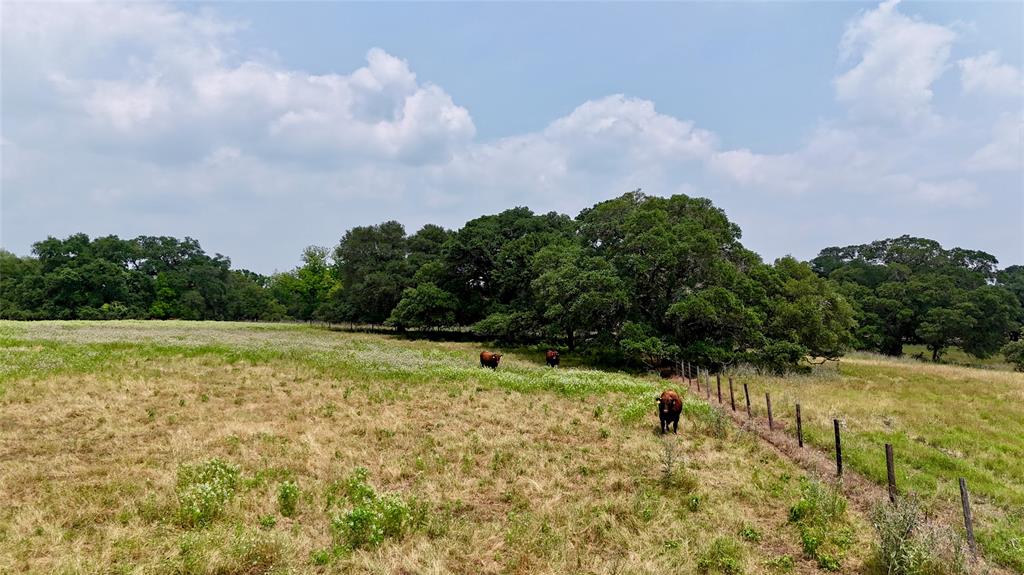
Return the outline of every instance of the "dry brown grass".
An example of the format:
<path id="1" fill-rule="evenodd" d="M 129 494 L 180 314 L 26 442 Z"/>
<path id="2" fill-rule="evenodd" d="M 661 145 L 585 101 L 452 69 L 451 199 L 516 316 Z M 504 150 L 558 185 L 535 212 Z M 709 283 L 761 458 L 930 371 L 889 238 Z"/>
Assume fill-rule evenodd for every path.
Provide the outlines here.
<path id="1" fill-rule="evenodd" d="M 796 573 L 816 572 L 801 556 L 796 530 L 787 524 L 787 510 L 798 498 L 799 469 L 735 428 L 725 440 L 711 437 L 686 419 L 674 441 L 682 461 L 675 486 L 664 486 L 661 471 L 662 444 L 653 407 L 638 421 L 623 417 L 637 395 L 618 391 L 580 396 L 540 390 L 523 393 L 493 385 L 482 369 L 479 380 L 439 381 L 433 377 L 399 387 L 358 374 L 325 376 L 322 369 L 293 361 L 229 361 L 214 353 L 135 359 L 101 369 L 13 379 L 0 400 L 0 573 L 252 573 L 275 572 L 376 573 L 611 573 L 696 572 L 696 560 L 717 536 L 740 540 L 739 531 L 749 525 L 764 535 L 760 542 L 745 541 L 744 573 L 770 573 L 766 561 L 787 553 L 796 559 Z M 427 503 L 429 523 L 401 540 L 335 557 L 326 565 L 316 565 L 312 555 L 331 546 L 330 514 L 324 511 L 327 487 L 359 466 L 368 468 L 371 483 Z M 185 528 L 174 520 L 177 466 L 215 457 L 240 465 L 244 483 L 224 515 L 205 528 Z M 302 493 L 294 518 L 277 515 L 276 489 L 283 479 L 295 479 Z M 870 530 L 856 514 L 851 517 L 858 539 L 843 571 L 863 572 Z M 324 347 L 336 345 L 349 335 L 302 333 Z M 260 528 L 261 516 L 276 516 L 273 528 Z"/>

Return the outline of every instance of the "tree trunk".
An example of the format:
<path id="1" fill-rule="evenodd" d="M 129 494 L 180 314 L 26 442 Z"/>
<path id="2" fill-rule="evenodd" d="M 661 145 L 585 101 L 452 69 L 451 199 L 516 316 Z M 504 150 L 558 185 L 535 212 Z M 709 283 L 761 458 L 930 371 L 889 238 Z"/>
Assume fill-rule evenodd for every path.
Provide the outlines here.
<path id="1" fill-rule="evenodd" d="M 570 327 L 567 331 L 567 340 L 568 350 L 571 352 L 575 350 L 575 337 L 574 330 Z"/>

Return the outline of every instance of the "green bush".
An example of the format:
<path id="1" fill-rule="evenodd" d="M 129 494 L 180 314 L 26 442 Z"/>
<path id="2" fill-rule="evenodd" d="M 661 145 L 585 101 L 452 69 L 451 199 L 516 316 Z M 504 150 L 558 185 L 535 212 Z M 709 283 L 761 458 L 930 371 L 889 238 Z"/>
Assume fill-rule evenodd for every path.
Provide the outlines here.
<path id="1" fill-rule="evenodd" d="M 761 542 L 762 536 L 759 530 L 752 526 L 747 525 L 740 529 L 739 533 L 742 538 L 747 541 L 754 542 Z"/>
<path id="2" fill-rule="evenodd" d="M 1013 365 L 1016 371 L 1020 372 L 1024 372 L 1024 339 L 1008 343 L 1003 347 L 1001 351 L 1007 362 Z"/>
<path id="3" fill-rule="evenodd" d="M 743 549 L 740 543 L 729 537 L 721 537 L 714 540 L 711 545 L 700 554 L 697 563 L 697 568 L 700 573 L 719 573 L 727 575 L 737 575 L 742 573 L 743 559 Z"/>
<path id="4" fill-rule="evenodd" d="M 805 373 L 810 371 L 810 367 L 800 363 L 809 353 L 808 349 L 802 345 L 788 341 L 773 341 L 764 345 L 761 349 L 757 350 L 750 355 L 749 360 L 762 372 L 777 375 L 783 375 L 789 372 Z"/>
<path id="5" fill-rule="evenodd" d="M 878 536 L 877 559 L 888 575 L 952 575 L 966 573 L 964 542 L 951 531 L 928 523 L 918 498 L 913 495 L 898 498 L 895 504 L 883 503 L 878 505 L 872 515 L 872 522 Z"/>
<path id="6" fill-rule="evenodd" d="M 379 495 L 367 481 L 368 473 L 365 468 L 357 468 L 343 484 L 342 491 L 347 508 L 333 519 L 332 528 L 338 544 L 352 550 L 365 547 L 375 547 L 388 538 L 399 539 L 423 521 L 424 509 L 414 502 L 407 501 L 397 494 Z"/>
<path id="7" fill-rule="evenodd" d="M 201 526 L 207 524 L 221 514 L 224 508 L 234 495 L 240 475 L 239 468 L 219 459 L 214 459 L 195 465 L 184 465 L 179 468 L 176 488 L 179 505 L 179 521 L 186 526 Z"/>
<path id="8" fill-rule="evenodd" d="M 280 514 L 285 517 L 292 517 L 295 513 L 299 495 L 299 489 L 297 484 L 292 481 L 285 481 L 279 486 L 278 493 L 278 502 Z"/>
<path id="9" fill-rule="evenodd" d="M 259 519 L 259 524 L 262 529 L 271 529 L 276 526 L 276 517 L 273 515 L 265 515 Z"/>
<path id="10" fill-rule="evenodd" d="M 835 488 L 814 480 L 805 479 L 801 480 L 801 498 L 789 511 L 789 521 L 797 526 L 805 555 L 817 562 L 820 568 L 830 571 L 837 571 L 841 569 L 843 556 L 851 544 L 852 531 L 846 519 L 846 501 Z"/>

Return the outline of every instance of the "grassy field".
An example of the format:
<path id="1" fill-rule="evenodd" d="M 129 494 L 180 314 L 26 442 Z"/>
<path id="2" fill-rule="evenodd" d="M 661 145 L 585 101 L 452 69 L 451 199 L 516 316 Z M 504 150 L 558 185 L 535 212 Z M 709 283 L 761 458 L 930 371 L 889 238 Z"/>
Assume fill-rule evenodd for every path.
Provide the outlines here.
<path id="1" fill-rule="evenodd" d="M 945 364 L 1006 371 L 1014 371 L 1014 366 L 1006 361 L 1002 354 L 998 353 L 983 359 L 972 356 L 958 348 L 953 347 L 946 350 L 941 359 L 940 363 Z M 906 357 L 911 358 L 919 354 L 926 362 L 930 362 L 931 352 L 923 345 L 905 345 L 903 350 Z"/>
<path id="2" fill-rule="evenodd" d="M 0 323 L 0 573 L 696 573 L 816 573 L 822 566 L 845 572 L 867 572 L 873 532 L 865 520 L 787 461 L 704 403 L 688 401 L 680 435 L 659 437 L 652 395 L 666 384 L 656 379 L 581 369 L 547 370 L 539 354 L 507 355 L 498 371 L 479 369 L 474 344 L 413 342 L 376 335 L 338 333 L 306 326 L 175 322 Z"/>
<path id="3" fill-rule="evenodd" d="M 959 521 L 958 477 L 965 477 L 972 493 L 979 543 L 989 558 L 1024 573 L 1024 373 L 934 364 L 856 354 L 806 377 L 766 378 L 752 374 L 736 375 L 737 384 L 747 382 L 758 412 L 764 415 L 764 392 L 772 392 L 774 414 L 794 431 L 795 403 L 801 402 L 806 439 L 820 448 L 834 450 L 832 418 L 842 419 L 844 464 L 879 482 L 886 483 L 884 443 L 892 443 L 895 451 L 898 488 L 920 493 L 937 511 L 948 514 L 952 522 Z"/>

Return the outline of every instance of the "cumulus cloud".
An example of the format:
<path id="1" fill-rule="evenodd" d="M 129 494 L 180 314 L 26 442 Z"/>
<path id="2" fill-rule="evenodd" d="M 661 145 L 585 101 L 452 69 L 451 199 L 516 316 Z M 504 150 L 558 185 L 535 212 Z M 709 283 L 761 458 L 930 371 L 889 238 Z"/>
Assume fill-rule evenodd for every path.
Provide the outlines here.
<path id="1" fill-rule="evenodd" d="M 1019 69 L 1011 65 L 1002 63 L 997 52 L 991 51 L 979 56 L 961 59 L 957 63 L 961 72 L 961 79 L 963 91 L 967 93 L 980 93 L 1011 98 L 1024 96 L 1024 77 Z"/>
<path id="2" fill-rule="evenodd" d="M 120 153 L 167 154 L 162 143 L 175 142 L 178 148 L 193 150 L 197 160 L 224 143 L 245 142 L 253 154 L 294 156 L 301 155 L 339 162 L 355 157 L 414 163 L 443 161 L 457 148 L 471 139 L 476 131 L 468 111 L 457 105 L 439 86 L 419 83 L 407 62 L 375 47 L 367 53 L 367 65 L 348 74 L 313 74 L 285 68 L 249 56 L 231 54 L 226 40 L 239 25 L 220 21 L 208 14 L 192 15 L 158 4 L 76 4 L 47 7 L 16 3 L 6 9 L 4 48 L 31 61 L 15 66 L 15 82 L 38 87 L 48 82 L 61 100 L 63 128 L 72 127 L 90 137 L 126 144 Z M 43 40 L 45 48 L 35 53 L 33 46 Z M 124 65 L 109 69 L 111 60 Z"/>
<path id="3" fill-rule="evenodd" d="M 931 107 L 933 95 L 932 85 L 945 70 L 956 34 L 950 28 L 908 17 L 897 10 L 898 0 L 887 0 L 876 8 L 863 14 L 849 24 L 839 45 L 844 59 L 855 61 L 853 67 L 835 79 L 836 98 L 850 106 L 854 113 L 867 118 L 879 118 L 908 124 L 935 120 Z"/>
<path id="4" fill-rule="evenodd" d="M 1013 171 L 1020 172 L 1024 170 L 1024 113 L 1005 113 L 997 122 L 992 131 L 992 136 L 990 141 L 971 155 L 967 160 L 966 167 L 972 171 Z"/>
<path id="5" fill-rule="evenodd" d="M 225 21 L 210 12 L 189 13 L 161 4 L 6 5 L 2 41 L 5 54 L 3 165 L 5 230 L 13 227 L 28 241 L 82 229 L 83 216 L 104 233 L 163 233 L 213 238 L 224 253 L 243 254 L 272 227 L 295 220 L 287 239 L 239 261 L 268 271 L 268 262 L 292 262 L 305 242 L 331 243 L 348 226 L 395 218 L 413 225 L 430 221 L 458 227 L 465 219 L 516 205 L 573 213 L 599 200 L 639 187 L 651 192 L 709 195 L 745 219 L 744 226 L 785 243 L 793 239 L 774 230 L 765 213 L 785 205 L 846 206 L 852 221 L 878 223 L 872 205 L 972 208 L 988 205 L 992 191 L 974 180 L 975 176 L 1021 174 L 1021 113 L 1008 111 L 986 120 L 947 117 L 932 100 L 936 82 L 947 69 L 956 35 L 951 28 L 902 14 L 894 1 L 857 14 L 839 41 L 844 60 L 834 80 L 835 98 L 850 113 L 818 124 L 798 147 L 774 154 L 726 144 L 712 130 L 659 111 L 652 101 L 621 94 L 594 97 L 536 131 L 478 140 L 472 116 L 440 86 L 419 79 L 408 61 L 379 47 L 368 50 L 363 67 L 316 75 L 235 48 L 234 34 L 245 24 Z M 991 53 L 958 60 L 964 93 L 1006 95 L 1019 87 L 1020 73 Z M 821 235 L 838 226 L 811 217 L 793 230 Z"/>

